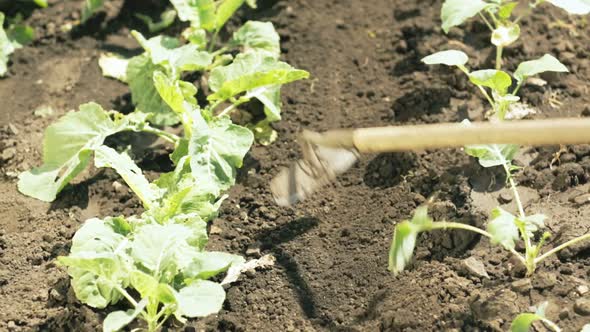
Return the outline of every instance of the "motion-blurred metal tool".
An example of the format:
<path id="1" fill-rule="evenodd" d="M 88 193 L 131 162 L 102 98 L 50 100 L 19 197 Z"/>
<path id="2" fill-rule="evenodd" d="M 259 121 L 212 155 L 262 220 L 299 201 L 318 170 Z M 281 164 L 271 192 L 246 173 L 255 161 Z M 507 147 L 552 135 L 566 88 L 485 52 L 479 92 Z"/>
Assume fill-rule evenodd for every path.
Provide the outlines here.
<path id="1" fill-rule="evenodd" d="M 576 118 L 471 123 L 468 125 L 456 123 L 383 127 L 333 130 L 320 133 L 305 131 L 299 137 L 303 158 L 297 161 L 288 168 L 282 170 L 271 182 L 271 190 L 277 204 L 286 207 L 306 198 L 319 188 L 328 184 L 355 164 L 361 153 L 377 153 L 455 147 L 478 144 L 504 144 L 537 145 L 572 144 L 590 143 L 590 119 Z"/>

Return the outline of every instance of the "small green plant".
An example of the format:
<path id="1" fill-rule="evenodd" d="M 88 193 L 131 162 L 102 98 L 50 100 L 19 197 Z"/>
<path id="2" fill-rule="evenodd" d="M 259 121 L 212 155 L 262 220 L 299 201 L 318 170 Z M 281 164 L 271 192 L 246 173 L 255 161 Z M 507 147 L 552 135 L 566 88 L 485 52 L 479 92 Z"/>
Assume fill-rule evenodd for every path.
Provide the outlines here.
<path id="1" fill-rule="evenodd" d="M 225 298 L 225 291 L 220 283 L 207 280 L 233 267 L 237 269 L 245 262 L 242 257 L 226 253 L 206 251 L 207 223 L 216 216 L 229 188 L 235 183 L 237 171 L 254 141 L 254 134 L 249 128 L 233 123 L 230 115 L 243 104 L 257 98 L 265 107 L 266 123 L 280 119 L 280 87 L 284 84 L 308 77 L 308 73 L 280 61 L 279 37 L 271 23 L 250 21 L 240 28 L 224 46 L 217 48 L 215 39 L 221 27 L 244 1 L 226 0 L 216 4 L 211 11 L 207 1 L 185 1 L 186 7 L 178 16 L 192 19 L 186 44 L 174 37 L 158 36 L 148 39 L 134 30 L 133 35 L 144 49 L 144 53 L 129 59 L 112 56 L 101 57 L 100 64 L 105 74 L 128 83 L 137 109 L 127 116 L 115 111 L 106 111 L 94 103 L 82 104 L 78 112 L 70 112 L 46 129 L 43 145 L 43 165 L 19 175 L 18 189 L 24 194 L 45 201 L 53 201 L 62 189 L 88 165 L 94 155 L 94 166 L 114 168 L 140 200 L 144 209 L 142 215 L 88 219 L 74 236 L 69 256 L 57 258 L 68 270 L 76 296 L 81 301 L 95 308 L 104 308 L 125 299 L 132 308 L 126 311 L 114 311 L 107 316 L 103 324 L 104 331 L 117 331 L 137 318 L 144 320 L 149 331 L 157 331 L 171 316 L 183 323 L 187 318 L 206 316 L 220 311 Z M 150 182 L 125 150 L 117 150 L 104 144 L 106 137 L 125 131 L 151 133 L 175 147 L 170 157 L 175 169 Z M 198 73 L 202 77 L 199 87 L 183 78 L 189 73 Z M 182 136 L 166 132 L 162 126 L 182 125 Z M 206 97 L 202 100 L 196 100 L 199 88 Z"/>
<path id="2" fill-rule="evenodd" d="M 590 233 L 570 240 L 541 255 L 541 250 L 550 233 L 544 231 L 535 244 L 535 235 L 543 230 L 546 217 L 542 214 L 526 215 L 512 172 L 520 169 L 511 163 L 518 149 L 517 145 L 483 145 L 466 146 L 464 150 L 469 155 L 477 158 L 482 167 L 502 167 L 504 171 L 518 209 L 517 216 L 497 206 L 492 212 L 486 230 L 459 223 L 443 221 L 434 222 L 427 214 L 427 207 L 417 209 L 412 219 L 396 225 L 389 255 L 389 269 L 395 274 L 400 273 L 411 259 L 417 237 L 420 232 L 441 229 L 462 229 L 475 232 L 489 238 L 492 243 L 501 245 L 515 255 L 526 268 L 528 276 L 532 275 L 540 262 L 567 247 L 590 238 Z M 568 72 L 567 68 L 554 57 L 548 54 L 538 59 L 521 62 L 512 76 L 501 69 L 503 48 L 517 40 L 520 33 L 519 23 L 522 15 L 511 21 L 512 12 L 519 2 L 497 1 L 446 0 L 443 5 L 441 14 L 443 31 L 447 32 L 451 28 L 478 14 L 492 30 L 491 42 L 497 48 L 496 69 L 489 69 L 470 71 L 466 66 L 469 57 L 463 52 L 456 50 L 448 50 L 429 55 L 421 60 L 428 65 L 440 64 L 458 67 L 479 90 L 485 97 L 492 110 L 487 114 L 496 121 L 520 117 L 514 113 L 528 113 L 527 106 L 519 102 L 518 92 L 529 77 L 545 72 Z M 590 4 L 583 1 L 547 1 L 576 14 L 590 12 Z M 516 243 L 520 240 L 524 242 L 525 251 L 524 255 L 516 251 Z M 546 1 L 538 0 L 528 4 L 531 10 Z M 485 17 L 490 16 L 493 25 Z M 465 125 L 469 125 L 468 121 L 464 121 Z"/>
<path id="3" fill-rule="evenodd" d="M 555 332 L 560 332 L 561 330 L 556 324 L 545 317 L 545 311 L 548 305 L 548 302 L 544 302 L 539 305 L 534 313 L 524 313 L 520 314 L 512 321 L 511 328 L 511 332 L 529 332 L 534 322 L 539 321 L 543 323 L 546 327 Z"/>
<path id="4" fill-rule="evenodd" d="M 22 18 L 20 15 L 8 20 L 7 28 L 4 28 L 5 22 L 5 17 L 4 13 L 0 12 L 0 78 L 6 75 L 9 60 L 9 56 L 17 49 L 21 48 L 34 40 L 35 36 L 34 29 L 22 23 Z"/>

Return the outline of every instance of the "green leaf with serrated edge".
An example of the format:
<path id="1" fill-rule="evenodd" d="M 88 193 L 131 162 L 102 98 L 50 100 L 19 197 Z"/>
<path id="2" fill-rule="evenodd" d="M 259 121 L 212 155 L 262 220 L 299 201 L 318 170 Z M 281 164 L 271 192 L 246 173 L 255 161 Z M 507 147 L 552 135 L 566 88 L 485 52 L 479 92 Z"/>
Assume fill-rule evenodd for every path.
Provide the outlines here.
<path id="1" fill-rule="evenodd" d="M 501 25 L 496 28 L 492 33 L 491 39 L 491 43 L 496 46 L 503 47 L 507 46 L 515 42 L 519 38 L 520 34 L 520 28 L 518 24 L 512 24 L 508 25 Z"/>
<path id="2" fill-rule="evenodd" d="M 81 20 L 83 24 L 85 22 L 103 7 L 103 0 L 85 0 L 85 3 L 82 11 L 82 15 Z"/>
<path id="3" fill-rule="evenodd" d="M 549 71 L 554 72 L 570 72 L 561 62 L 551 55 L 546 54 L 538 59 L 527 61 L 520 63 L 517 69 L 514 73 L 514 76 L 519 82 L 524 80 L 529 77 L 545 72 Z"/>
<path id="4" fill-rule="evenodd" d="M 15 49 L 14 45 L 9 39 L 3 27 L 5 16 L 1 11 L 0 13 L 0 77 L 4 76 L 7 71 L 7 66 L 9 59 L 9 55 L 13 53 Z"/>
<path id="5" fill-rule="evenodd" d="M 241 7 L 245 0 L 223 0 L 217 9 L 216 14 L 216 30 L 220 30 L 227 21 L 235 12 L 235 11 Z"/>
<path id="6" fill-rule="evenodd" d="M 502 19 L 506 20 L 510 18 L 511 14 L 518 4 L 518 2 L 509 2 L 502 4 L 498 10 L 498 16 Z"/>
<path id="7" fill-rule="evenodd" d="M 389 253 L 389 264 L 388 269 L 396 275 L 404 270 L 406 266 L 411 260 L 415 246 L 417 237 L 420 232 L 428 229 L 430 224 L 432 224 L 432 220 L 427 213 L 427 208 L 425 206 L 417 208 L 411 221 L 404 221 L 396 225 Z"/>
<path id="8" fill-rule="evenodd" d="M 225 292 L 223 288 L 220 284 L 206 280 L 196 280 L 196 281 L 185 287 L 179 290 L 177 295 L 178 305 L 177 313 L 181 316 L 193 318 L 196 317 L 204 317 L 218 312 L 221 310 L 225 297 Z"/>
<path id="9" fill-rule="evenodd" d="M 570 14 L 581 15 L 585 15 L 590 13 L 590 0 L 548 0 L 546 1 L 566 11 Z"/>
<path id="10" fill-rule="evenodd" d="M 123 82 L 127 82 L 127 68 L 129 63 L 129 59 L 124 58 L 116 54 L 110 53 L 105 53 L 100 56 L 98 63 L 101 69 L 103 76 L 108 77 L 114 78 Z"/>
<path id="11" fill-rule="evenodd" d="M 210 31 L 214 30 L 216 27 L 216 23 L 215 2 L 212 0 L 169 0 L 178 12 L 178 16 L 181 21 L 189 21 L 192 27 L 201 28 Z"/>
<path id="12" fill-rule="evenodd" d="M 133 103 L 143 112 L 151 115 L 150 121 L 155 124 L 160 125 L 173 125 L 179 122 L 177 115 L 172 111 L 160 96 L 154 85 L 153 76 L 155 71 L 162 70 L 161 66 L 153 64 L 148 56 L 144 54 L 130 59 L 127 70 L 127 80 L 131 91 Z"/>
<path id="13" fill-rule="evenodd" d="M 241 46 L 244 53 L 253 52 L 266 52 L 270 55 L 278 58 L 280 54 L 280 38 L 273 25 L 271 22 L 248 21 L 234 33 L 230 44 L 236 46 Z"/>
<path id="14" fill-rule="evenodd" d="M 115 218 L 108 218 L 104 220 L 96 219 L 87 220 L 74 236 L 69 257 L 58 257 L 60 264 L 67 266 L 69 274 L 72 278 L 72 285 L 78 299 L 94 308 L 103 308 L 110 304 L 114 304 L 122 297 L 116 290 L 115 286 L 125 287 L 128 282 L 128 261 L 125 252 L 127 241 L 125 235 L 117 232 L 116 229 L 121 230 L 121 226 L 124 220 L 119 220 L 115 222 Z"/>
<path id="15" fill-rule="evenodd" d="M 185 262 L 182 271 L 184 277 L 192 279 L 208 279 L 215 276 L 220 273 L 225 271 L 232 265 L 245 263 L 245 259 L 243 257 L 223 252 L 199 252 L 185 258 Z"/>
<path id="16" fill-rule="evenodd" d="M 487 226 L 487 230 L 492 236 L 491 242 L 500 244 L 507 249 L 514 249 L 515 243 L 519 238 L 519 231 L 516 222 L 516 217 L 508 212 L 498 207 L 492 210 L 490 220 Z"/>
<path id="17" fill-rule="evenodd" d="M 176 10 L 170 9 L 163 12 L 160 16 L 160 21 L 156 22 L 149 16 L 141 14 L 135 14 L 135 16 L 146 24 L 150 33 L 156 33 L 161 31 L 167 28 L 173 24 L 176 17 Z"/>
<path id="18" fill-rule="evenodd" d="M 133 191 L 140 199 L 146 209 L 151 208 L 157 201 L 162 196 L 162 192 L 155 186 L 150 185 L 140 169 L 126 153 L 119 153 L 113 149 L 104 145 L 99 147 L 95 151 L 95 166 L 100 168 L 103 167 L 109 167 L 115 169 Z"/>
<path id="19" fill-rule="evenodd" d="M 19 177 L 18 188 L 21 193 L 45 201 L 53 201 L 58 193 L 78 174 L 85 168 L 89 161 L 93 151 L 101 145 L 106 137 L 124 129 L 123 121 L 113 122 L 109 116 L 98 104 L 88 103 L 80 106 L 78 112 L 72 112 L 68 113 L 55 123 L 46 128 L 43 144 L 43 166 L 21 173 Z"/>
<path id="20" fill-rule="evenodd" d="M 432 54 L 421 59 L 422 62 L 429 65 L 439 64 L 443 64 L 449 66 L 460 66 L 465 65 L 468 61 L 468 56 L 464 52 L 456 50 L 447 50 Z"/>
<path id="21" fill-rule="evenodd" d="M 141 313 L 148 303 L 148 299 L 143 299 L 132 309 L 125 311 L 116 311 L 109 313 L 106 317 L 103 322 L 103 332 L 115 332 L 120 330 L 126 326 L 130 323 Z"/>
<path id="22" fill-rule="evenodd" d="M 179 270 L 179 256 L 192 250 L 197 250 L 188 246 L 187 239 L 193 234 L 187 226 L 178 224 L 168 224 L 164 225 L 156 224 L 148 224 L 140 227 L 135 231 L 134 237 L 130 247 L 131 251 L 130 254 L 136 263 L 142 266 L 153 274 L 159 276 L 158 282 L 170 282 Z"/>
<path id="23" fill-rule="evenodd" d="M 442 28 L 446 34 L 453 27 L 461 24 L 470 18 L 476 15 L 481 11 L 491 6 L 492 5 L 480 0 L 446 0 L 443 4 L 441 11 Z"/>
<path id="24" fill-rule="evenodd" d="M 211 194 L 215 196 L 219 196 L 220 192 L 225 190 L 232 186 L 235 182 L 236 168 L 241 167 L 243 158 L 250 148 L 253 142 L 253 134 L 246 128 L 233 124 L 227 116 L 208 123 L 202 118 L 199 112 L 195 112 L 193 118 L 193 129 L 189 144 L 190 166 L 194 177 L 198 185 L 211 189 Z"/>
<path id="25" fill-rule="evenodd" d="M 298 70 L 283 62 L 278 61 L 270 55 L 258 53 L 239 54 L 231 64 L 223 67 L 218 67 L 212 70 L 209 79 L 209 86 L 215 93 L 208 96 L 208 100 L 213 101 L 222 101 L 235 96 L 243 92 L 250 91 L 260 87 L 278 85 L 284 84 L 309 77 L 309 73 L 302 70 Z"/>
<path id="26" fill-rule="evenodd" d="M 132 34 L 149 55 L 153 64 L 158 65 L 168 66 L 171 71 L 176 74 L 185 71 L 195 71 L 207 68 L 211 63 L 214 57 L 209 53 L 204 51 L 200 51 L 197 45 L 189 44 L 180 46 L 180 41 L 175 38 L 164 36 L 156 36 L 148 40 L 144 38 L 142 34 L 136 31 L 132 31 Z"/>
<path id="27" fill-rule="evenodd" d="M 500 94 L 503 95 L 512 84 L 512 80 L 509 74 L 503 71 L 499 70 L 488 69 L 486 70 L 482 70 L 474 71 L 469 74 L 469 78 L 471 82 L 477 85 L 488 87 L 496 91 Z"/>

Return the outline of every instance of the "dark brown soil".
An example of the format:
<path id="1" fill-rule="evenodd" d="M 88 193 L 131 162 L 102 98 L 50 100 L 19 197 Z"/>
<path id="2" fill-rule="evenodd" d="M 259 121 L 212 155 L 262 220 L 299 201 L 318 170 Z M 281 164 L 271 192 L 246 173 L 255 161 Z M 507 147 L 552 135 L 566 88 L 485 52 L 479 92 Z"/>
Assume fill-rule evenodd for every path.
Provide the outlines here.
<path id="1" fill-rule="evenodd" d="M 277 257 L 277 264 L 271 269 L 250 274 L 230 288 L 224 308 L 217 316 L 190 322 L 188 330 L 228 331 L 507 331 L 513 317 L 544 301 L 551 302 L 547 315 L 566 331 L 579 331 L 590 319 L 574 308 L 575 302 L 589 301 L 590 243 L 581 244 L 542 264 L 532 279 L 523 279 L 523 272 L 507 252 L 478 237 L 462 232 L 437 232 L 421 236 L 413 266 L 395 278 L 387 270 L 387 254 L 395 222 L 408 218 L 416 207 L 433 197 L 433 216 L 482 226 L 503 192 L 500 173 L 481 169 L 473 159 L 456 149 L 366 156 L 336 183 L 293 209 L 274 205 L 267 185 L 275 173 L 299 157 L 294 138 L 301 129 L 324 130 L 334 128 L 459 121 L 465 118 L 481 120 L 484 103 L 462 75 L 448 68 L 426 68 L 418 59 L 439 49 L 459 48 L 471 55 L 470 67 L 490 67 L 493 56 L 485 26 L 476 21 L 445 36 L 439 28 L 440 1 L 262 0 L 258 11 L 242 11 L 240 17 L 273 21 L 281 36 L 285 60 L 312 73 L 313 79 L 288 86 L 284 91 L 284 120 L 276 125 L 280 139 L 269 147 L 256 146 L 248 157 L 238 185 L 231 191 L 219 217 L 213 223 L 221 232 L 211 235 L 210 248 L 244 254 L 251 248 Z M 137 45 L 129 35 L 130 28 L 143 29 L 132 13 L 139 11 L 155 14 L 161 9 L 155 1 L 110 1 L 106 11 L 85 25 L 63 33 L 62 26 L 77 21 L 81 1 L 54 1 L 49 9 L 37 10 L 28 19 L 41 37 L 32 45 L 14 53 L 9 76 L 0 82 L 0 331 L 98 331 L 106 313 L 80 304 L 70 290 L 68 275 L 54 263 L 57 256 L 67 254 L 72 235 L 86 217 L 138 213 L 139 203 L 127 189 L 115 190 L 116 173 L 91 168 L 50 205 L 21 195 L 16 190 L 16 173 L 39 164 L 43 129 L 62 114 L 84 102 L 95 101 L 113 109 L 130 110 L 127 86 L 102 77 L 96 60 L 103 51 L 138 52 Z M 536 117 L 577 116 L 590 113 L 588 83 L 590 79 L 590 37 L 583 21 L 544 6 L 535 16 L 524 20 L 522 41 L 506 52 L 509 70 L 521 61 L 552 52 L 570 68 L 571 74 L 543 76 L 550 83 L 543 87 L 526 86 L 522 91 L 523 99 L 540 110 Z M 590 145 L 566 147 L 555 161 L 556 148 L 525 148 L 518 161 L 526 168 L 517 177 L 529 213 L 545 213 L 553 236 L 548 248 L 590 230 L 590 205 L 573 199 L 590 191 Z M 144 155 L 140 165 L 152 172 L 161 171 L 166 150 L 155 144 L 155 152 Z M 475 276 L 463 263 L 470 256 L 482 262 L 490 278 Z M 51 105 L 58 111 L 45 119 L 32 114 L 41 105 Z M 170 330 L 183 330 L 172 322 Z"/>

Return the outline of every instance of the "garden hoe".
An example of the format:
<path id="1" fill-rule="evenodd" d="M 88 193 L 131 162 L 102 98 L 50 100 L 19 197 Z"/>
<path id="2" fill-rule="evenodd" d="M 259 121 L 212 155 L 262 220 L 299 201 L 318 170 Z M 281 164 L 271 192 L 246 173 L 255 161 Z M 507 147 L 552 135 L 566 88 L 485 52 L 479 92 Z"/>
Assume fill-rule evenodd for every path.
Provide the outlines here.
<path id="1" fill-rule="evenodd" d="M 280 172 L 271 182 L 271 190 L 277 204 L 287 206 L 294 204 L 310 195 L 316 190 L 332 181 L 353 166 L 361 153 L 379 153 L 454 147 L 462 147 L 466 145 L 493 144 L 544 145 L 590 143 L 590 119 L 571 118 L 567 119 L 555 119 L 468 123 L 452 123 L 368 128 L 331 130 L 321 133 L 306 131 L 302 132 L 299 138 L 303 158 Z"/>

